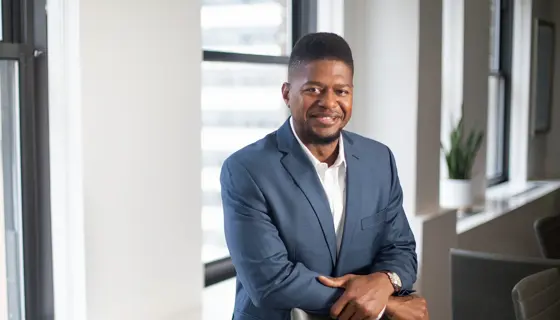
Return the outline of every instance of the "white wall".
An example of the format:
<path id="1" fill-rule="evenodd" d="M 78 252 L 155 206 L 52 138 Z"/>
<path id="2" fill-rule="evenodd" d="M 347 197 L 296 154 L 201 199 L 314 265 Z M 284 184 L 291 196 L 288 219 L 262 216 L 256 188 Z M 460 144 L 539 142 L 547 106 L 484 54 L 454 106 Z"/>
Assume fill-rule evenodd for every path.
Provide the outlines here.
<path id="1" fill-rule="evenodd" d="M 547 159 L 548 147 L 547 142 L 549 139 L 549 135 L 534 135 L 530 134 L 529 139 L 528 160 L 528 177 L 531 179 L 542 179 L 548 177 Z M 544 19 L 550 22 L 553 18 L 552 4 L 550 0 L 533 0 L 533 10 L 532 15 L 533 19 Z M 532 78 L 536 77 L 533 73 Z M 556 147 L 552 146 L 550 147 L 554 148 Z"/>
<path id="2" fill-rule="evenodd" d="M 560 91 L 560 51 L 560 34 L 557 29 L 555 43 L 555 59 L 553 81 L 553 94 L 551 110 L 551 130 L 546 134 L 534 135 L 530 133 L 528 137 L 527 148 L 527 177 L 530 179 L 555 179 L 560 178 L 560 145 L 557 140 L 560 139 L 560 96 L 558 92 Z M 555 23 L 557 26 L 560 22 L 560 2 L 549 0 L 534 0 L 530 1 L 522 1 L 526 7 L 530 7 L 531 27 L 534 28 L 535 19 L 541 19 Z M 531 114 L 534 107 L 532 100 L 525 103 L 528 109 L 527 117 Z M 535 75 L 531 73 L 531 77 L 526 79 L 526 84 L 532 86 Z M 534 63 L 534 52 L 530 59 L 531 63 Z M 535 89 L 532 87 L 531 94 L 533 95 Z M 525 42 L 525 47 L 530 42 Z M 531 36 L 534 35 L 532 29 Z"/>
<path id="3" fill-rule="evenodd" d="M 49 4 L 50 119 L 54 277 L 57 320 L 116 320 L 126 319 L 167 320 L 199 317 L 203 279 L 201 256 L 200 187 L 200 64 L 201 60 L 200 21 L 200 4 L 195 1 L 165 0 L 83 0 L 79 1 L 53 0 Z"/>
<path id="4" fill-rule="evenodd" d="M 487 132 L 488 110 L 489 101 L 488 96 L 488 80 L 489 70 L 490 4 L 488 0 L 466 0 L 464 8 L 464 41 L 463 84 L 464 122 L 466 128 L 471 128 Z M 484 139 L 482 145 L 478 153 L 472 169 L 473 188 L 476 196 L 480 199 L 484 199 L 485 191 L 487 185 L 486 174 L 486 156 L 487 146 Z"/>

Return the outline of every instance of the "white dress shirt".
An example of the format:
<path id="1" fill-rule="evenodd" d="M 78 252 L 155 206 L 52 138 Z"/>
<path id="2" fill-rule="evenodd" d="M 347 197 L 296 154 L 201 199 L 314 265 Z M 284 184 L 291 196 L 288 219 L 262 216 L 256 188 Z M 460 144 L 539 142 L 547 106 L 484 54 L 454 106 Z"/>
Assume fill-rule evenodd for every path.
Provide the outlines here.
<path id="1" fill-rule="evenodd" d="M 290 124 L 293 133 L 301 147 L 312 163 L 315 169 L 327 196 L 333 219 L 337 242 L 337 257 L 339 252 L 342 239 L 343 229 L 345 219 L 346 185 L 346 165 L 343 140 L 341 135 L 339 142 L 338 157 L 330 168 L 327 164 L 319 161 L 302 142 L 295 131 L 292 117 L 290 117 Z M 292 309 L 291 316 L 291 320 L 313 320 L 318 318 L 308 314 L 300 309 Z M 384 309 L 379 316 L 378 319 L 382 316 Z"/>
<path id="2" fill-rule="evenodd" d="M 345 207 L 346 171 L 346 164 L 344 152 L 344 145 L 342 137 L 339 140 L 339 147 L 338 156 L 333 165 L 329 167 L 326 163 L 319 161 L 302 142 L 296 133 L 293 124 L 293 119 L 290 117 L 290 124 L 295 137 L 305 153 L 312 163 L 316 171 L 327 196 L 333 217 L 334 227 L 337 239 L 337 255 L 340 248 L 342 237 L 344 221 Z"/>

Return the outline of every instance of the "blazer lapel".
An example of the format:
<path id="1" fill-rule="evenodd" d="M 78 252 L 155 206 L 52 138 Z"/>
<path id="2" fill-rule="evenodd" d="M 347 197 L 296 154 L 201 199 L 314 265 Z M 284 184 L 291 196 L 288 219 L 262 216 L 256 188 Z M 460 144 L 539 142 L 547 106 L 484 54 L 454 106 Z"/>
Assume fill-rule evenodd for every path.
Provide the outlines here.
<path id="1" fill-rule="evenodd" d="M 333 265 L 336 263 L 336 238 L 333 218 L 324 189 L 311 162 L 293 135 L 289 122 L 286 122 L 278 131 L 278 145 L 280 150 L 286 153 L 281 162 L 301 190 L 305 195 L 313 209 L 322 229 L 324 237 L 329 249 Z"/>
<path id="2" fill-rule="evenodd" d="M 343 228 L 343 233 L 341 246 L 338 261 L 345 261 L 345 255 L 351 245 L 352 238 L 360 222 L 360 218 L 363 210 L 363 203 L 369 199 L 368 193 L 373 190 L 367 188 L 367 177 L 362 169 L 363 163 L 360 162 L 358 151 L 352 140 L 344 133 L 343 134 L 345 149 L 345 156 L 347 165 L 346 188 L 345 220 Z M 338 277 L 342 263 L 337 263 L 335 273 Z"/>

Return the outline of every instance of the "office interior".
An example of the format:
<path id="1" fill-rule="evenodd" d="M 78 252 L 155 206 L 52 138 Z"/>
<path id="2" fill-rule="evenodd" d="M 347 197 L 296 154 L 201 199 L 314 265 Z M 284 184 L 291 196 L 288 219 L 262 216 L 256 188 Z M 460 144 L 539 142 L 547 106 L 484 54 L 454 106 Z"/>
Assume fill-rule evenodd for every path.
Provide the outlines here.
<path id="1" fill-rule="evenodd" d="M 394 153 L 404 194 L 404 208 L 417 240 L 419 271 L 415 290 L 427 299 L 431 319 L 529 319 L 527 303 L 537 300 L 541 312 L 559 311 L 522 290 L 545 279 L 558 292 L 560 279 L 553 271 L 560 266 L 560 221 L 560 31 L 560 3 L 552 0 L 31 0 L 1 0 L 0 43 L 1 165 L 0 224 L 0 319 L 114 320 L 231 319 L 235 293 L 235 273 L 224 238 L 219 177 L 221 163 L 234 151 L 277 129 L 290 116 L 279 91 L 286 78 L 290 49 L 298 38 L 309 32 L 326 31 L 343 35 L 352 48 L 356 67 L 353 117 L 347 129 L 387 144 Z M 460 118 L 466 132 L 481 130 L 484 137 L 471 169 L 472 206 L 459 210 L 448 203 L 456 201 L 444 151 Z M 552 230 L 540 228 L 550 222 Z"/>

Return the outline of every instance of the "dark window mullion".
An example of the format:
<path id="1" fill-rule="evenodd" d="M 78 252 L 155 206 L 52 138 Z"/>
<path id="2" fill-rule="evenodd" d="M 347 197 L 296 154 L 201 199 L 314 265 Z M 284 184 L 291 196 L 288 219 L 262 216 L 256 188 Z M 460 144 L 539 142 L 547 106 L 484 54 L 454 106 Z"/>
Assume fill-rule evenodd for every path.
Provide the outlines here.
<path id="1" fill-rule="evenodd" d="M 504 182 L 508 181 L 508 179 L 507 175 L 505 175 L 501 174 L 501 175 L 491 178 L 488 180 L 488 184 L 489 186 L 493 186 Z"/>
<path id="2" fill-rule="evenodd" d="M 236 276 L 236 272 L 230 257 L 227 257 L 222 259 L 206 263 L 204 267 L 205 271 L 205 280 L 204 284 L 206 288 L 207 287 L 220 282 L 227 280 Z"/>
<path id="3" fill-rule="evenodd" d="M 5 42 L 0 42 L 0 59 L 14 60 L 18 60 L 19 59 L 29 51 L 28 47 L 21 44 L 17 44 Z"/>
<path id="4" fill-rule="evenodd" d="M 13 0 L 0 0 L 0 4 L 2 7 L 2 42 L 13 42 L 13 30 L 12 26 L 13 22 L 12 9 L 12 4 Z"/>
<path id="5" fill-rule="evenodd" d="M 203 60 L 206 61 L 236 62 L 254 63 L 267 64 L 288 64 L 289 57 L 285 56 L 275 56 L 263 55 L 249 54 L 230 52 L 213 51 L 207 50 L 203 50 Z"/>
<path id="6" fill-rule="evenodd" d="M 8 18 L 9 24 L 9 41 L 15 43 L 23 43 L 24 41 L 22 34 L 23 24 L 26 23 L 25 18 L 22 14 L 22 10 L 23 0 L 1 0 L 5 3 L 8 3 L 8 8 L 7 13 L 11 16 Z M 5 12 L 2 17 L 5 18 Z"/>
<path id="7" fill-rule="evenodd" d="M 317 31 L 317 0 L 308 0 L 304 1 L 298 0 L 292 0 L 292 45 L 294 45 L 303 35 Z"/>
<path id="8" fill-rule="evenodd" d="M 511 98 L 511 84 L 512 62 L 513 19 L 513 0 L 501 0 L 500 29 L 500 69 L 504 82 L 504 119 L 503 146 L 502 169 L 501 176 L 502 182 L 509 180 L 509 157 L 510 120 Z"/>
<path id="9" fill-rule="evenodd" d="M 512 0 L 502 0 L 498 2 L 500 6 L 499 21 L 495 22 L 499 25 L 498 44 L 499 48 L 498 65 L 498 70 L 491 70 L 490 75 L 500 78 L 504 82 L 503 93 L 503 114 L 499 115 L 503 118 L 503 130 L 501 134 L 502 138 L 497 147 L 501 148 L 502 158 L 501 156 L 500 171 L 497 175 L 488 180 L 488 185 L 492 186 L 509 180 L 509 148 L 510 122 L 511 90 L 512 49 L 513 5 Z"/>
<path id="10" fill-rule="evenodd" d="M 25 44 L 24 53 L 20 60 L 20 96 L 21 108 L 20 112 L 22 193 L 24 265 L 25 309 L 26 319 L 54 319 L 54 313 L 51 238 L 50 214 L 48 124 L 48 88 L 47 61 L 46 0 L 12 0 L 14 4 L 13 10 L 14 16 L 21 17 L 18 22 L 13 24 L 14 28 L 13 33 L 16 40 Z M 35 54 L 35 48 L 42 50 L 44 54 L 40 55 Z"/>
<path id="11" fill-rule="evenodd" d="M 490 27 L 492 31 L 493 35 L 492 40 L 490 51 L 493 52 L 492 59 L 490 64 L 490 68 L 491 72 L 500 72 L 502 50 L 501 49 L 502 27 L 501 23 L 503 11 L 503 4 L 504 0 L 492 0 L 493 11 L 491 13 L 493 16 L 491 20 L 493 25 Z"/>

